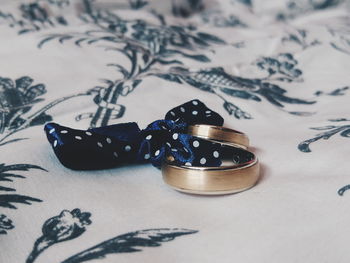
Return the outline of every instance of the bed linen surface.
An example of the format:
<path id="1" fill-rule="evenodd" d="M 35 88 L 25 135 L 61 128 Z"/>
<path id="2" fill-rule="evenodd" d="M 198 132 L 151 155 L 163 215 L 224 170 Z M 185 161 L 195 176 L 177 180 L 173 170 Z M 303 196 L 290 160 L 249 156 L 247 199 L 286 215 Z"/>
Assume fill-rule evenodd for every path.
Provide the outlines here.
<path id="1" fill-rule="evenodd" d="M 350 211 L 349 173 L 350 137 L 350 29 L 349 2 L 340 0 L 299 1 L 287 0 L 218 0 L 206 2 L 205 7 L 186 18 L 173 16 L 170 1 L 35 0 L 27 1 L 1 0 L 0 10 L 0 263 L 153 262 L 349 262 Z M 169 109 L 193 99 L 198 99 L 225 118 L 225 126 L 243 131 L 249 136 L 251 144 L 261 163 L 261 178 L 255 187 L 239 194 L 211 197 L 188 195 L 174 191 L 163 183 L 160 171 L 148 164 L 126 166 L 96 171 L 73 171 L 62 166 L 55 156 L 43 132 L 44 124 L 52 121 L 78 129 L 135 121 L 143 128 L 153 121 L 162 118 Z"/>

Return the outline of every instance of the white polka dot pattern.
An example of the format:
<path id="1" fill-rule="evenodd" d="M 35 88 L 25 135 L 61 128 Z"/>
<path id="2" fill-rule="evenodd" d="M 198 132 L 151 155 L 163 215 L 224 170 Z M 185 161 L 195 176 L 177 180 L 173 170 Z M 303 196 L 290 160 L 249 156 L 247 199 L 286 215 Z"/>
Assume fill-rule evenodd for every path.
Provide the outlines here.
<path id="1" fill-rule="evenodd" d="M 125 148 L 124 148 L 126 152 L 129 152 L 131 150 L 131 146 L 130 145 L 126 145 Z"/>
<path id="2" fill-rule="evenodd" d="M 168 155 L 173 157 L 174 161 L 181 165 L 196 166 L 216 166 L 221 163 L 220 156 L 220 147 L 214 146 L 207 141 L 187 134 L 188 125 L 196 124 L 223 125 L 223 118 L 215 112 L 209 109 L 200 101 L 196 99 L 175 107 L 167 113 L 165 119 L 156 121 L 150 124 L 146 129 L 140 130 L 136 123 L 123 123 L 115 125 L 85 130 L 76 130 L 53 123 L 49 123 L 45 127 L 46 134 L 57 156 L 65 166 L 74 169 L 100 169 L 117 166 L 120 163 L 125 163 L 139 161 L 148 161 L 156 166 L 160 166 L 165 157 Z M 64 155 L 69 157 L 61 158 Z"/>

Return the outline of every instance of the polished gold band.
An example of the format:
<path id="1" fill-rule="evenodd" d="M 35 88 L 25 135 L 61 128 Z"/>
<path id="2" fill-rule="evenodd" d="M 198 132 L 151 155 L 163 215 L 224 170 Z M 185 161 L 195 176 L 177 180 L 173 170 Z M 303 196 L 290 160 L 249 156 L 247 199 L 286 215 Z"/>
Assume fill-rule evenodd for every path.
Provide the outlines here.
<path id="1" fill-rule="evenodd" d="M 249 140 L 247 136 L 243 133 L 239 131 L 219 126 L 205 125 L 201 124 L 199 125 L 193 125 L 189 126 L 188 131 L 189 134 L 205 139 L 215 140 L 221 142 L 239 147 L 246 149 L 249 147 Z"/>
<path id="2" fill-rule="evenodd" d="M 222 158 L 223 162 L 222 166 L 218 167 L 204 167 L 180 166 L 172 164 L 171 158 L 165 161 L 162 166 L 162 172 L 164 181 L 170 186 L 175 189 L 182 192 L 194 194 L 209 195 L 215 195 L 237 193 L 249 189 L 255 185 L 259 177 L 259 162 L 255 155 L 246 149 L 249 144 L 249 141 L 246 135 L 240 132 L 233 130 L 217 126 L 203 125 L 192 125 L 189 130 L 189 134 L 217 142 L 221 144 L 223 154 Z"/>

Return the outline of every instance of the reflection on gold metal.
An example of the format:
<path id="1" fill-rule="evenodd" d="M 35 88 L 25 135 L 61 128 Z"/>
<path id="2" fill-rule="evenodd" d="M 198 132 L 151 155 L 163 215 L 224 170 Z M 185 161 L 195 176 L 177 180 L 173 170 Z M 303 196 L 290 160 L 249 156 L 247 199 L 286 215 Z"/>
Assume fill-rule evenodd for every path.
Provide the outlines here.
<path id="1" fill-rule="evenodd" d="M 247 149 L 248 146 L 249 148 L 249 140 L 247 136 L 243 133 L 236 130 L 231 129 L 219 126 L 205 125 L 201 124 L 199 125 L 195 125 L 189 126 L 189 128 L 188 133 L 194 136 L 200 137 L 200 138 L 213 140 L 218 141 L 229 144 L 232 144 L 242 148 Z"/>
<path id="2" fill-rule="evenodd" d="M 174 158 L 169 158 L 162 164 L 162 172 L 164 181 L 173 188 L 179 191 L 187 193 L 203 195 L 217 195 L 237 193 L 248 189 L 254 186 L 258 180 L 259 176 L 259 162 L 254 154 L 247 150 L 249 143 L 248 137 L 244 134 L 238 131 L 217 126 L 203 125 L 194 125 L 189 127 L 189 134 L 205 139 L 211 140 L 222 144 L 223 153 L 222 160 L 222 165 L 219 167 L 204 167 L 180 166 L 173 164 Z"/>

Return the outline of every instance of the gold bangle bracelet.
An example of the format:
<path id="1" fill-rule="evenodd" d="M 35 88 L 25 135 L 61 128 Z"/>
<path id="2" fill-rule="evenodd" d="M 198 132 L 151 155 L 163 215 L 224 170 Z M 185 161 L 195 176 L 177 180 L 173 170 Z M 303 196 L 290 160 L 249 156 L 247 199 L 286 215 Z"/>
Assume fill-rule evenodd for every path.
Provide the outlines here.
<path id="1" fill-rule="evenodd" d="M 223 145 L 227 153 L 231 154 L 231 165 L 227 165 L 227 160 L 224 161 L 222 166 L 218 167 L 202 167 L 182 166 L 172 165 L 170 160 L 165 161 L 162 166 L 162 172 L 164 181 L 170 186 L 176 190 L 187 193 L 205 195 L 217 195 L 237 193 L 249 189 L 255 185 L 259 177 L 259 164 L 258 160 L 254 154 L 246 150 L 227 145 Z"/>
<path id="2" fill-rule="evenodd" d="M 219 126 L 216 126 L 200 124 L 198 125 L 193 125 L 189 126 L 188 131 L 189 134 L 205 139 L 213 140 L 221 142 L 235 146 L 245 149 L 249 148 L 249 140 L 247 136 L 243 133 L 239 131 Z"/>

